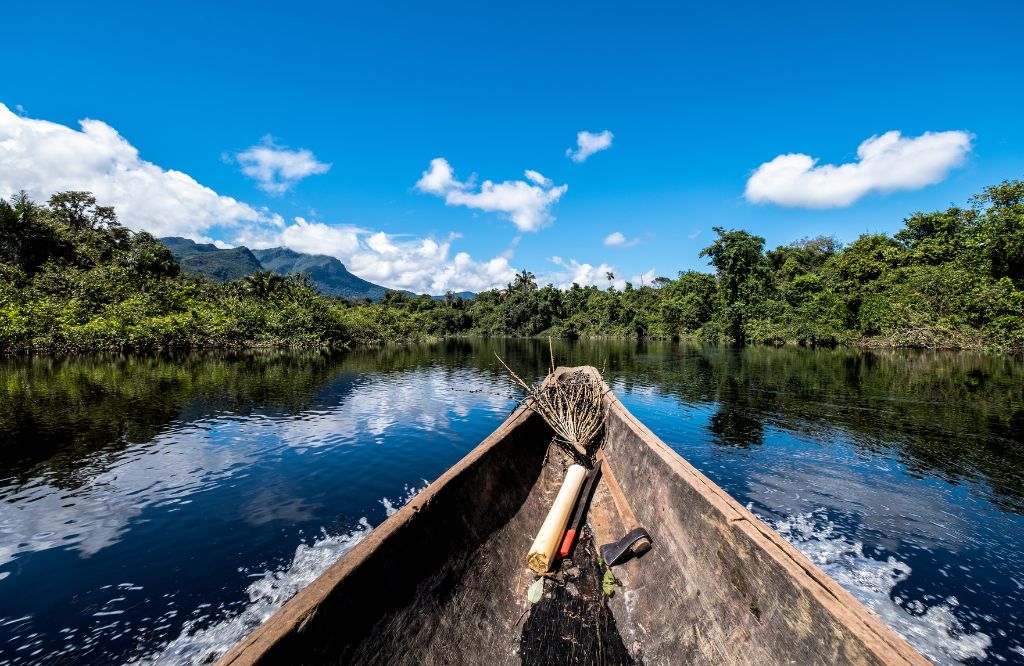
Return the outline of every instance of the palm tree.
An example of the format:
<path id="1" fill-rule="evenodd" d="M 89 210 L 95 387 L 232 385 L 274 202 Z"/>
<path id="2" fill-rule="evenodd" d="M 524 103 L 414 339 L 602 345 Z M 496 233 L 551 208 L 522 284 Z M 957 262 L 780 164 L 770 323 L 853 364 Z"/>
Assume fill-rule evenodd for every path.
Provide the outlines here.
<path id="1" fill-rule="evenodd" d="M 535 274 L 524 269 L 516 275 L 511 288 L 515 290 L 528 291 L 532 291 L 537 289 L 536 278 Z"/>
<path id="2" fill-rule="evenodd" d="M 260 271 L 241 279 L 240 284 L 243 292 L 258 298 L 266 298 L 284 287 L 288 281 L 284 276 L 268 271 Z"/>
<path id="3" fill-rule="evenodd" d="M 615 277 L 614 273 L 610 271 L 609 271 L 607 272 L 606 273 L 606 279 L 608 280 L 610 287 L 611 287 Z"/>

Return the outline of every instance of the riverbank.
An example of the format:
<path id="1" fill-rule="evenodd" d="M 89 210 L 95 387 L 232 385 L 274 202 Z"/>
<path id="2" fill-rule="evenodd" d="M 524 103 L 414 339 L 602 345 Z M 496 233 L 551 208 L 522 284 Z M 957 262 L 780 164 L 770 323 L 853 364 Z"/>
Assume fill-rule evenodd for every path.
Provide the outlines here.
<path id="1" fill-rule="evenodd" d="M 111 339 L 86 343 L 63 340 L 59 342 L 46 340 L 0 348 L 0 357 L 12 358 L 35 356 L 61 357 L 94 354 L 149 354 L 213 352 L 272 351 L 342 351 L 391 345 L 426 343 L 477 338 L 503 340 L 548 339 L 545 333 L 533 336 L 497 335 L 482 332 L 468 332 L 444 336 L 424 335 L 390 340 L 379 332 L 358 341 L 352 338 L 336 341 L 313 338 L 266 338 L 247 340 L 212 338 L 198 342 L 176 340 L 168 343 L 152 339 L 132 342 Z M 744 346 L 876 350 L 901 350 L 982 352 L 987 354 L 1024 355 L 1024 348 L 991 344 L 983 338 L 945 329 L 915 329 L 883 336 L 863 337 L 841 344 L 812 345 L 796 340 L 749 343 Z M 551 337 L 557 340 L 570 341 L 574 340 L 620 342 L 667 342 L 683 344 L 734 347 L 721 337 L 710 340 L 697 333 L 671 337 L 642 337 L 593 334 L 568 337 Z"/>
<path id="2" fill-rule="evenodd" d="M 844 247 L 832 238 L 805 239 L 766 251 L 763 238 L 741 231 L 716 228 L 717 239 L 701 251 L 715 272 L 684 271 L 675 278 L 657 277 L 648 284 L 619 283 L 610 272 L 607 284 L 540 285 L 535 274 L 523 269 L 503 288 L 488 289 L 468 299 L 450 292 L 442 297 L 387 291 L 378 303 L 322 295 L 308 276 L 257 272 L 226 283 L 184 273 L 169 248 L 146 232 L 133 232 L 120 225 L 112 209 L 98 205 L 88 192 L 63 192 L 43 206 L 23 196 L 0 202 L 0 354 L 286 347 L 297 348 L 347 348 L 391 342 L 410 342 L 469 334 L 639 340 L 695 337 L 709 343 L 985 350 L 995 352 L 1024 351 L 1024 214 L 1024 181 L 1006 181 L 973 198 L 971 210 L 956 208 L 910 216 L 896 235 L 866 234 Z"/>

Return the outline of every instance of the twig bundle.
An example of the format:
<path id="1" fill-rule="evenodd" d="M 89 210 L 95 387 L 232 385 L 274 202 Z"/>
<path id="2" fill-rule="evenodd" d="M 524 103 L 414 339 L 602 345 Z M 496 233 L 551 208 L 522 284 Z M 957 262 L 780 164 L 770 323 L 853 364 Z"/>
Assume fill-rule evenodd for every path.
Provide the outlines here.
<path id="1" fill-rule="evenodd" d="M 604 422 L 603 385 L 591 374 L 581 370 L 565 373 L 556 380 L 545 379 L 534 385 L 529 384 L 516 374 L 499 356 L 498 359 L 523 392 L 523 396 L 514 398 L 519 404 L 541 415 L 555 433 L 557 442 L 574 457 L 592 464 Z M 549 379 L 554 373 L 554 357 L 552 349 Z"/>

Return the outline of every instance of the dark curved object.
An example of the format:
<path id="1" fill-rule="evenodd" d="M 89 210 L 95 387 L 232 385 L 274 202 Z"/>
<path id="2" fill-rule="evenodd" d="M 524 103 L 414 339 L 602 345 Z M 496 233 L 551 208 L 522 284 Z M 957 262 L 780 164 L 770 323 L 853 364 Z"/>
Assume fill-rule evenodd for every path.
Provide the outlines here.
<path id="1" fill-rule="evenodd" d="M 600 546 L 601 555 L 608 567 L 615 566 L 635 557 L 639 557 L 650 550 L 652 546 L 652 540 L 647 530 L 641 527 L 637 527 L 615 542 Z"/>

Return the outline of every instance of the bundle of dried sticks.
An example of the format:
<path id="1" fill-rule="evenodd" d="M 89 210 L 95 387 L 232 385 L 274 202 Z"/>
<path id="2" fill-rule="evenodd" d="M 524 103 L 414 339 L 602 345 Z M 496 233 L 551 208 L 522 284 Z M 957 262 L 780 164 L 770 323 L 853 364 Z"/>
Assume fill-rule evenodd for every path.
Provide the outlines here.
<path id="1" fill-rule="evenodd" d="M 553 377 L 555 370 L 554 353 L 549 339 L 551 358 L 548 378 L 532 385 L 523 380 L 498 356 L 499 360 L 524 394 L 515 398 L 519 404 L 540 414 L 556 434 L 555 440 L 575 458 L 587 463 L 588 467 L 592 466 L 600 442 L 599 438 L 604 424 L 604 404 L 602 382 L 590 373 L 580 370 L 564 373 L 558 377 Z"/>

